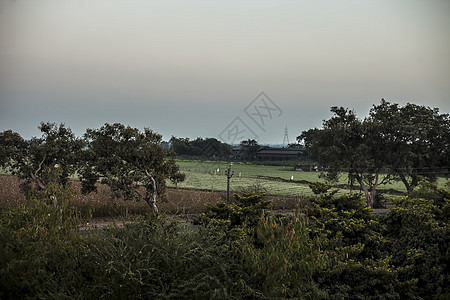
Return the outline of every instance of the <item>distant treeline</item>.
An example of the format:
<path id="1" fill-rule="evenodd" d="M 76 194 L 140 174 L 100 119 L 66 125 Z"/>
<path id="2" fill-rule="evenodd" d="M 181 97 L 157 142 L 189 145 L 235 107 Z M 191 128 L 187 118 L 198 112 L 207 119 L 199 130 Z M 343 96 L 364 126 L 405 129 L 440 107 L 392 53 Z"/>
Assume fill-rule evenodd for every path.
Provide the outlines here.
<path id="1" fill-rule="evenodd" d="M 170 140 L 170 146 L 175 152 L 178 156 L 192 156 L 210 158 L 229 158 L 232 150 L 232 146 L 228 144 L 222 142 L 214 138 L 201 138 L 199 137 L 191 141 L 189 138 L 178 138 L 173 136 Z"/>

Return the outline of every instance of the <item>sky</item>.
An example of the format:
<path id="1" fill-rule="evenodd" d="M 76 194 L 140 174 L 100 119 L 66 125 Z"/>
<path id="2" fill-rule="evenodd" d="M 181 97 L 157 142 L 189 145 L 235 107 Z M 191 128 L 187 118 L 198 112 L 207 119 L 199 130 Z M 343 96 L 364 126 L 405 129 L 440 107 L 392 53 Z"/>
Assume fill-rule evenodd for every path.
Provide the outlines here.
<path id="1" fill-rule="evenodd" d="M 279 1 L 129 0 L 0 0 L 0 131 L 11 129 L 26 138 L 41 135 L 37 128 L 40 122 L 64 123 L 80 136 L 89 128 L 99 128 L 105 123 L 120 123 L 141 129 L 147 127 L 163 135 L 164 140 L 175 137 L 214 137 L 228 143 L 238 143 L 242 139 L 255 138 L 261 143 L 280 144 L 284 141 L 286 127 L 291 144 L 305 130 L 321 126 L 322 121 L 331 117 L 330 106 L 342 106 L 354 110 L 362 118 L 383 98 L 389 102 L 402 104 L 411 103 L 439 108 L 441 113 L 450 113 L 450 0 L 342 0 Z"/>

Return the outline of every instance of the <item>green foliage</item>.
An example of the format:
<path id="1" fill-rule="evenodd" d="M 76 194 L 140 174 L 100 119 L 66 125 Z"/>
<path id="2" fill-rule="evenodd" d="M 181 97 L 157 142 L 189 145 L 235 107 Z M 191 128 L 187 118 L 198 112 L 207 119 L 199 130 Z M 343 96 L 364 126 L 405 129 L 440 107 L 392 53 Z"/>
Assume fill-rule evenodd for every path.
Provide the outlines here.
<path id="1" fill-rule="evenodd" d="M 371 208 L 377 192 L 377 187 L 395 180 L 401 180 L 409 192 L 417 185 L 419 176 L 424 176 L 434 181 L 439 175 L 449 176 L 450 168 L 449 154 L 450 144 L 450 118 L 448 114 L 439 114 L 439 110 L 407 103 L 403 108 L 397 104 L 391 104 L 382 99 L 380 105 L 374 107 L 370 110 L 369 117 L 362 119 L 357 118 L 355 112 L 341 107 L 332 107 L 333 116 L 329 120 L 325 120 L 321 129 L 312 129 L 303 132 L 297 139 L 304 141 L 308 154 L 326 168 L 328 179 L 336 179 L 339 173 L 346 172 L 351 182 L 356 181 L 364 191 L 368 204 Z"/>
<path id="2" fill-rule="evenodd" d="M 429 200 L 432 203 L 437 206 L 438 210 L 435 211 L 435 215 L 437 219 L 443 222 L 450 220 L 450 207 L 449 203 L 450 195 L 450 181 L 447 181 L 446 188 L 439 188 L 436 182 L 431 182 L 423 177 L 419 182 L 418 186 L 412 191 L 408 193 L 408 198 L 421 198 Z"/>
<path id="3" fill-rule="evenodd" d="M 417 299 L 410 289 L 408 283 L 403 283 L 398 280 L 395 270 L 390 267 L 387 260 L 373 260 L 369 259 L 361 261 L 350 259 L 341 259 L 333 261 L 327 269 L 316 273 L 315 279 L 319 287 L 323 289 L 327 294 L 327 299 L 400 299 Z"/>
<path id="4" fill-rule="evenodd" d="M 375 209 L 379 209 L 386 208 L 386 204 L 388 203 L 389 199 L 389 197 L 382 193 L 378 192 L 375 196 L 374 198 L 373 207 Z"/>
<path id="5" fill-rule="evenodd" d="M 423 181 L 416 190 L 412 191 L 409 196 L 395 201 L 396 207 L 387 216 L 385 222 L 387 226 L 385 236 L 390 240 L 391 263 L 399 269 L 399 277 L 403 280 L 416 280 L 417 294 L 423 297 L 427 298 L 434 294 L 439 295 L 445 293 L 445 288 L 449 286 L 450 282 L 450 227 L 448 214 L 450 205 L 449 192 L 438 188 L 429 182 Z"/>
<path id="6" fill-rule="evenodd" d="M 25 140 L 17 133 L 8 130 L 0 133 L 0 166 L 8 168 L 13 174 L 24 180 L 22 185 L 25 195 L 37 191 L 46 191 L 50 184 L 58 184 L 67 185 L 70 176 L 76 172 L 78 165 L 80 152 L 83 147 L 83 141 L 76 137 L 70 129 L 66 128 L 64 124 L 57 125 L 53 123 L 46 123 L 42 122 L 38 128 L 43 133 L 40 138 L 35 137 L 30 140 Z"/>
<path id="7" fill-rule="evenodd" d="M 241 231 L 244 224 L 250 228 L 254 228 L 258 222 L 261 215 L 266 208 L 271 204 L 271 200 L 264 200 L 265 192 L 259 194 L 255 194 L 252 192 L 242 191 L 241 195 L 237 194 L 234 194 L 234 201 L 230 203 L 224 202 L 220 202 L 214 205 L 208 204 L 206 206 L 206 211 L 199 217 L 195 221 L 196 224 L 206 225 L 210 227 L 229 232 L 232 230 Z"/>
<path id="8" fill-rule="evenodd" d="M 371 210 L 367 208 L 361 194 L 355 194 L 336 196 L 337 190 L 329 191 L 332 186 L 322 183 L 317 183 L 309 185 L 317 195 L 305 209 L 309 218 L 309 231 L 311 238 L 317 240 L 323 253 L 328 259 L 326 268 L 317 270 L 314 274 L 314 278 L 320 289 L 326 291 L 329 299 L 398 299 L 411 295 L 408 283 L 403 283 L 398 280 L 396 270 L 391 267 L 387 250 L 387 241 L 383 236 L 384 226 L 376 216 L 371 214 Z"/>
<path id="9" fill-rule="evenodd" d="M 450 171 L 450 116 L 446 114 L 440 114 L 438 109 L 408 103 L 403 106 L 392 104 L 382 99 L 381 103 L 372 107 L 368 120 L 376 131 L 373 140 L 373 146 L 380 150 L 386 158 L 385 162 L 389 169 L 389 173 L 397 176 L 403 183 L 408 191 L 412 191 L 420 181 L 420 177 L 425 177 L 433 181 L 439 176 L 448 176 Z"/>
<path id="10" fill-rule="evenodd" d="M 184 181 L 184 174 L 180 173 L 172 152 L 160 146 L 161 136 L 147 128 L 142 132 L 135 128 L 127 127 L 118 123 L 113 124 L 106 124 L 99 129 L 88 129 L 85 135 L 89 147 L 84 151 L 83 166 L 80 171 L 80 176 L 84 193 L 96 191 L 96 181 L 109 185 L 113 198 L 119 198 L 139 200 L 144 200 L 157 212 L 156 196 L 164 197 L 166 184 L 164 180 L 169 179 L 174 182 Z"/>
<path id="11" fill-rule="evenodd" d="M 326 176 L 329 180 L 337 180 L 339 173 L 346 172 L 351 183 L 356 180 L 363 190 L 364 190 L 368 206 L 372 207 L 377 187 L 390 181 L 390 176 L 382 177 L 380 174 L 385 166 L 384 159 L 380 154 L 384 153 L 373 148 L 371 144 L 372 140 L 372 136 L 375 132 L 370 123 L 366 120 L 362 120 L 358 119 L 354 111 L 350 111 L 341 107 L 332 107 L 331 110 L 334 114 L 332 118 L 323 122 L 323 128 L 305 131 L 297 139 L 304 140 L 308 152 L 313 158 L 317 159 L 320 164 L 325 166 L 327 171 Z"/>
<path id="12" fill-rule="evenodd" d="M 323 259 L 316 244 L 309 239 L 305 223 L 299 213 L 292 218 L 281 218 L 264 214 L 259 218 L 254 230 L 244 224 L 243 231 L 256 232 L 244 236 L 232 243 L 226 233 L 201 227 L 191 231 L 186 229 L 180 232 L 179 224 L 167 220 L 161 215 L 150 215 L 122 228 L 110 230 L 106 235 L 90 237 L 89 250 L 84 258 L 86 274 L 86 284 L 82 291 L 82 297 L 109 299 L 113 298 L 156 299 L 239 299 L 253 298 L 262 299 L 284 298 L 315 299 L 324 295 L 315 285 L 313 279 L 314 272 L 323 265 Z"/>
<path id="13" fill-rule="evenodd" d="M 306 208 L 310 221 L 309 229 L 312 237 L 319 238 L 322 244 L 322 249 L 326 251 L 333 251 L 347 257 L 358 259 L 374 258 L 375 259 L 383 257 L 383 248 L 385 242 L 381 234 L 383 226 L 365 205 L 365 203 L 360 194 L 347 194 L 340 196 L 335 196 L 336 190 L 327 193 L 321 194 L 311 201 L 311 206 Z M 321 192 L 330 187 L 323 184 L 316 184 L 312 187 L 318 190 L 321 185 Z"/>
<path id="14" fill-rule="evenodd" d="M 331 187 L 325 184 L 311 184 L 317 195 L 306 208 L 310 221 L 309 229 L 311 237 L 318 239 L 321 245 L 321 251 L 329 258 L 327 268 L 318 271 L 314 276 L 319 288 L 327 292 L 329 299 L 421 299 L 444 298 L 448 296 L 449 272 L 450 227 L 448 222 L 449 192 L 428 181 L 422 181 L 417 188 L 402 199 L 393 200 L 396 205 L 385 218 L 370 214 L 370 210 L 366 208 L 359 194 L 336 196 L 336 191 L 328 191 Z"/>
<path id="15" fill-rule="evenodd" d="M 256 159 L 256 155 L 259 150 L 261 147 L 256 140 L 252 139 L 251 139 L 240 141 L 241 153 L 239 153 L 240 158 L 244 158 L 247 159 L 252 160 Z"/>
<path id="16" fill-rule="evenodd" d="M 71 191 L 56 185 L 26 205 L 11 211 L 2 211 L 0 217 L 0 289 L 2 298 L 103 299 L 275 299 L 295 298 L 303 299 L 444 299 L 448 296 L 450 235 L 448 219 L 443 212 L 448 206 L 448 192 L 424 181 L 409 197 L 397 200 L 397 206 L 384 218 L 372 215 L 359 194 L 339 195 L 328 185 L 314 183 L 317 195 L 301 214 L 299 210 L 292 215 L 274 215 L 266 211 L 269 201 L 263 200 L 262 195 L 247 193 L 236 195 L 233 203 L 222 203 L 208 208 L 203 220 L 205 226 L 193 227 L 189 224 L 183 227 L 159 214 L 153 214 L 139 218 L 124 227 L 90 231 L 84 237 L 78 233 L 78 212 L 67 206 Z M 61 200 L 60 208 L 47 204 L 54 194 Z"/>
<path id="17" fill-rule="evenodd" d="M 62 205 L 58 208 L 46 203 L 45 199 L 32 198 L 27 205 L 13 210 L 0 212 L 0 295 L 1 299 L 34 297 L 41 298 L 58 298 L 76 294 L 82 276 L 78 268 L 81 263 L 81 254 L 84 249 L 81 236 L 77 234 L 77 227 L 80 222 L 77 211 L 68 207 L 68 199 L 62 196 L 71 193 L 55 187 Z"/>
<path id="18" fill-rule="evenodd" d="M 310 239 L 304 219 L 298 211 L 291 217 L 279 215 L 273 215 L 265 211 L 271 201 L 263 200 L 265 193 L 259 194 L 244 191 L 241 195 L 235 194 L 234 203 L 221 202 L 214 205 L 208 205 L 206 212 L 196 222 L 205 225 L 217 232 L 225 233 L 229 244 L 234 256 L 240 263 L 237 269 L 238 281 L 242 296 L 259 299 L 285 298 L 314 299 L 325 296 L 317 287 L 312 279 L 315 271 L 323 266 L 323 258 L 319 251 L 318 245 Z"/>
<path id="19" fill-rule="evenodd" d="M 309 184 L 308 185 L 311 190 L 312 190 L 315 195 L 324 195 L 333 187 L 332 185 L 321 182 L 314 182 Z M 328 197 L 333 195 L 337 192 L 333 192 L 333 194 L 326 197 Z"/>
<path id="20" fill-rule="evenodd" d="M 243 273 L 242 277 L 253 298 L 262 299 L 286 298 L 307 299 L 315 299 L 322 298 L 326 295 L 319 290 L 313 279 L 313 274 L 324 267 L 324 259 L 318 250 L 318 246 L 309 237 L 304 218 L 297 211 L 293 217 L 283 218 L 263 213 L 254 230 L 255 234 L 248 237 L 240 244 L 239 248 L 235 246 L 236 251 L 242 256 L 243 266 Z"/>
<path id="21" fill-rule="evenodd" d="M 92 266 L 89 276 L 89 284 L 84 291 L 85 296 L 94 299 L 192 299 L 227 299 L 236 297 L 236 292 L 232 281 L 237 265 L 230 259 L 229 250 L 224 242 L 223 235 L 205 230 L 179 232 L 179 224 L 170 221 L 161 215 L 151 215 L 140 218 L 134 223 L 122 228 L 112 229 L 104 236 L 97 236 L 90 240 L 89 251 L 85 259 L 88 266 Z"/>
<path id="22" fill-rule="evenodd" d="M 189 138 L 177 138 L 173 136 L 170 140 L 171 146 L 177 155 L 180 156 L 197 157 L 210 159 L 225 158 L 229 158 L 231 151 L 231 146 L 218 140 L 214 138 L 198 138 L 194 140 L 190 140 Z"/>

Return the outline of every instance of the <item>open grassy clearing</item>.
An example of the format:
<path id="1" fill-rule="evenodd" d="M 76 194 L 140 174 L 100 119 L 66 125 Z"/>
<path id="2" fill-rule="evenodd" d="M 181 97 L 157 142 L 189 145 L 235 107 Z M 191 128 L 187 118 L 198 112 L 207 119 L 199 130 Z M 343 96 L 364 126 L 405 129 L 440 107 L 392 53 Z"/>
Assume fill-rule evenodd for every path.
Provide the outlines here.
<path id="1" fill-rule="evenodd" d="M 284 180 L 290 180 L 293 175 L 295 181 L 305 180 L 311 182 L 324 180 L 319 178 L 319 173 L 311 172 L 294 172 L 292 167 L 258 165 L 238 162 L 232 164 L 231 170 L 235 172 L 231 180 L 231 190 L 238 191 L 243 188 L 259 186 L 267 190 L 269 194 L 287 196 L 308 196 L 313 194 L 307 185 L 296 182 L 285 182 L 277 180 L 278 178 Z M 210 161 L 177 161 L 181 171 L 186 174 L 186 180 L 177 186 L 183 188 L 207 190 L 222 191 L 226 191 L 226 177 L 225 173 L 230 163 L 226 162 Z M 168 186 L 175 186 L 169 182 Z"/>
<path id="2" fill-rule="evenodd" d="M 310 196 L 313 194 L 305 182 L 325 181 L 319 177 L 320 172 L 304 172 L 294 171 L 292 166 L 273 166 L 259 165 L 240 162 L 235 162 L 232 166 L 234 174 L 231 180 L 231 189 L 235 191 L 247 186 L 260 186 L 266 189 L 268 193 L 273 195 L 294 196 Z M 226 191 L 226 177 L 225 172 L 230 164 L 229 162 L 209 161 L 191 161 L 181 160 L 176 162 L 180 167 L 181 171 L 186 174 L 186 180 L 177 186 L 181 188 L 220 191 Z M 381 189 L 392 189 L 403 192 L 405 191 L 404 185 L 400 182 L 393 182 L 391 184 L 380 186 Z M 349 183 L 346 175 L 342 175 L 336 184 L 344 185 Z M 169 186 L 174 187 L 174 184 L 168 182 Z M 446 180 L 442 180 L 442 185 Z M 348 192 L 344 189 L 343 192 Z"/>
<path id="3" fill-rule="evenodd" d="M 320 172 L 308 172 L 294 171 L 292 166 L 280 166 L 260 165 L 242 162 L 234 162 L 231 169 L 234 173 L 230 186 L 232 192 L 236 192 L 246 188 L 264 188 L 270 195 L 286 197 L 308 197 L 314 195 L 307 185 L 307 182 L 314 182 L 319 181 L 324 182 L 324 179 L 319 178 Z M 180 167 L 181 172 L 186 173 L 186 180 L 176 186 L 181 190 L 186 189 L 213 192 L 222 192 L 226 191 L 226 177 L 225 172 L 230 164 L 230 162 L 218 161 L 210 161 L 178 160 L 177 163 Z M 381 189 L 393 189 L 401 192 L 405 192 L 404 185 L 400 182 L 395 182 L 378 187 Z M 336 184 L 343 185 L 348 184 L 347 176 L 343 174 Z M 180 204 L 170 209 L 176 211 L 185 210 L 185 205 Z M 444 187 L 447 181 L 446 179 L 442 178 L 438 180 L 438 186 Z M 167 185 L 170 189 L 177 187 L 171 182 L 167 180 Z M 0 169 L 0 174 L 9 174 L 8 170 Z M 340 193 L 346 193 L 350 190 L 342 189 Z M 76 175 L 71 179 L 78 180 Z"/>
<path id="4" fill-rule="evenodd" d="M 243 177 L 233 176 L 231 180 L 230 187 L 232 191 L 238 191 L 244 189 L 242 188 L 260 187 L 266 190 L 270 195 L 295 196 L 301 196 L 312 195 L 308 186 L 304 184 L 282 182 L 266 179 L 261 179 L 249 177 Z M 194 189 L 214 191 L 225 191 L 227 187 L 226 184 L 227 180 L 225 175 L 216 175 L 204 174 L 193 172 L 185 172 L 186 176 L 186 180 L 178 185 L 179 188 L 190 189 Z M 167 183 L 169 187 L 174 187 L 175 185 L 171 183 Z"/>
<path id="5" fill-rule="evenodd" d="M 255 178 L 259 176 L 271 176 L 289 180 L 291 176 L 294 176 L 294 180 L 301 173 L 301 179 L 312 181 L 317 181 L 319 173 L 313 172 L 299 172 L 293 171 L 293 167 L 287 166 L 274 166 L 260 165 L 241 162 L 233 162 L 232 169 L 237 177 L 241 174 L 241 177 L 248 178 Z M 224 175 L 224 173 L 230 164 L 229 162 L 207 161 L 179 161 L 176 162 L 180 166 L 180 170 L 184 172 L 192 172 L 204 174 L 219 175 Z"/>

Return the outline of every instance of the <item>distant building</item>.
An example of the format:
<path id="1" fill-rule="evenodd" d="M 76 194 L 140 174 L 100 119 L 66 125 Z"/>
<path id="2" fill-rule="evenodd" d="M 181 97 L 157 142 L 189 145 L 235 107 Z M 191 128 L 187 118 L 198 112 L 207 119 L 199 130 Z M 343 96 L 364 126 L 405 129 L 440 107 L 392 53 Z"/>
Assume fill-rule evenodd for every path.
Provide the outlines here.
<path id="1" fill-rule="evenodd" d="M 235 159 L 242 159 L 247 158 L 247 156 L 243 147 L 239 146 L 233 146 L 231 150 L 230 156 Z"/>
<path id="2" fill-rule="evenodd" d="M 271 161 L 293 160 L 306 159 L 306 150 L 302 147 L 277 148 L 266 146 L 262 146 L 256 153 L 255 159 L 262 161 L 268 161 L 273 160 Z M 233 158 L 238 159 L 249 159 L 249 157 L 245 150 L 241 146 L 237 146 L 232 148 L 231 154 Z"/>
<path id="3" fill-rule="evenodd" d="M 267 147 L 263 147 L 257 152 L 256 156 L 258 160 L 296 160 L 304 158 L 306 158 L 306 154 L 304 149 L 300 148 L 279 148 Z"/>

